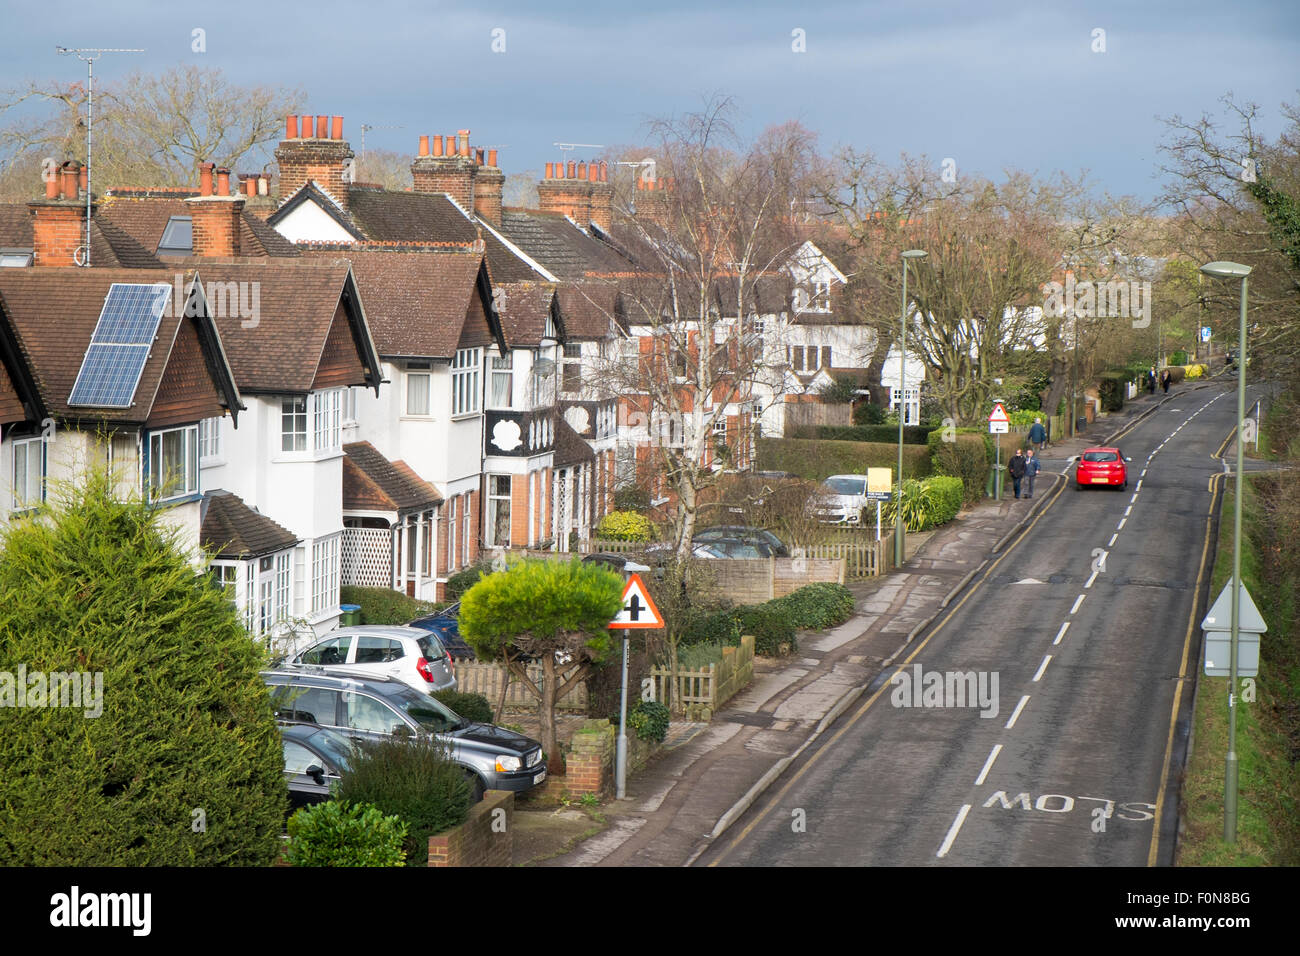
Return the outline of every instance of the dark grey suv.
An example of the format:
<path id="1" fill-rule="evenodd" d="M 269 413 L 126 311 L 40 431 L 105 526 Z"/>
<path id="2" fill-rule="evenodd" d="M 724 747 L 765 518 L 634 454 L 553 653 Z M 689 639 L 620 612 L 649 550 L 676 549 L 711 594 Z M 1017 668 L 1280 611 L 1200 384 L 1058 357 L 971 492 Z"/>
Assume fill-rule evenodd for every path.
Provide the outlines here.
<path id="1" fill-rule="evenodd" d="M 312 723 L 361 740 L 401 736 L 430 735 L 447 745 L 451 758 L 470 775 L 477 800 L 487 788 L 520 792 L 543 782 L 547 768 L 539 742 L 496 725 L 470 722 L 428 695 L 417 692 L 398 680 L 345 678 L 289 671 L 264 671 L 262 677 L 272 691 L 277 720 Z"/>

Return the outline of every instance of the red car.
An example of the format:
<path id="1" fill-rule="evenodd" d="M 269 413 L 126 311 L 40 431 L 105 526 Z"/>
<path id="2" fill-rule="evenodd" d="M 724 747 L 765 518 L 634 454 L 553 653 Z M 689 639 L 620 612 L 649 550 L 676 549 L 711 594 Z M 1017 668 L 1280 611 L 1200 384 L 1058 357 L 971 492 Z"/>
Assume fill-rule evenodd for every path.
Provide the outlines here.
<path id="1" fill-rule="evenodd" d="M 1085 450 L 1079 459 L 1076 471 L 1076 489 L 1097 485 L 1116 486 L 1123 490 L 1127 488 L 1127 471 L 1125 462 L 1132 460 L 1125 457 L 1117 447 L 1094 447 Z"/>

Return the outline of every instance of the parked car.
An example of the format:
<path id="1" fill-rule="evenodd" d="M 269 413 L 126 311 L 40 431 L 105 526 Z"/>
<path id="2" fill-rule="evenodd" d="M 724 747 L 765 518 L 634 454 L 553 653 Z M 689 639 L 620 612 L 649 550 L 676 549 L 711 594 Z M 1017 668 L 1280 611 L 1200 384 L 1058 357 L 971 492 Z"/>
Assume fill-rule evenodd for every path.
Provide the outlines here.
<path id="1" fill-rule="evenodd" d="M 1100 485 L 1119 487 L 1122 491 L 1127 488 L 1127 474 L 1126 463 L 1132 458 L 1126 458 L 1117 447 L 1094 447 L 1085 450 L 1080 457 L 1076 469 L 1076 489 Z"/>
<path id="2" fill-rule="evenodd" d="M 433 614 L 424 616 L 411 621 L 406 626 L 427 631 L 435 634 L 443 646 L 454 660 L 476 660 L 475 652 L 459 634 L 458 621 L 460 602 L 456 601 L 447 607 Z"/>
<path id="3" fill-rule="evenodd" d="M 767 558 L 773 556 L 773 551 L 767 543 L 759 540 L 744 540 L 736 538 L 718 538 L 710 538 L 707 542 L 693 541 L 693 553 L 695 557 L 709 559 L 731 558 L 736 559 L 752 559 Z"/>
<path id="4" fill-rule="evenodd" d="M 772 554 L 778 557 L 789 557 L 789 548 L 773 533 L 765 529 L 750 526 L 722 525 L 699 530 L 692 536 L 692 543 L 696 545 L 710 544 L 715 541 L 723 539 L 734 540 L 763 546 Z"/>
<path id="5" fill-rule="evenodd" d="M 261 676 L 270 688 L 278 721 L 311 724 L 333 730 L 360 741 L 400 737 L 429 736 L 447 745 L 451 759 L 469 775 L 477 800 L 487 788 L 523 792 L 544 781 L 547 769 L 539 742 L 496 725 L 468 721 L 432 697 L 415 691 L 399 680 L 340 677 L 291 670 L 263 671 Z"/>
<path id="6" fill-rule="evenodd" d="M 452 659 L 437 634 L 425 629 L 401 626 L 363 625 L 337 629 L 290 659 L 285 667 L 319 669 L 325 673 L 346 673 L 361 677 L 391 677 L 402 681 L 415 690 L 428 694 L 435 691 L 455 689 L 457 685 Z"/>
<path id="7" fill-rule="evenodd" d="M 315 724 L 301 723 L 281 724 L 279 728 L 282 738 L 285 766 L 284 772 L 291 800 L 291 811 L 331 799 L 334 787 L 348 770 L 352 749 L 352 740 L 340 733 Z"/>
<path id="8" fill-rule="evenodd" d="M 836 475 L 828 478 L 823 482 L 820 495 L 816 498 L 812 506 L 812 511 L 817 520 L 828 523 L 860 525 L 863 510 L 867 503 L 867 475 Z"/>
<path id="9" fill-rule="evenodd" d="M 638 573 L 647 572 L 651 570 L 648 566 L 631 560 L 627 555 L 611 552 L 596 552 L 585 555 L 581 560 L 585 563 L 602 564 L 620 573 Z"/>

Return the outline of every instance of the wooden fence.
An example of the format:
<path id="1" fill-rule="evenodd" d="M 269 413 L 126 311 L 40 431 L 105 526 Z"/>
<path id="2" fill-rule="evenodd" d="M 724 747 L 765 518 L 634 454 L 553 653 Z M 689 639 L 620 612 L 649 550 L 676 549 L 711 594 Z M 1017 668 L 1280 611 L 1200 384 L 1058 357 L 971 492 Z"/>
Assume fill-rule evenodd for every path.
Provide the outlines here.
<path id="1" fill-rule="evenodd" d="M 741 638 L 740 647 L 722 647 L 722 660 L 697 670 L 678 670 L 675 696 L 671 694 L 672 682 L 671 668 L 663 664 L 650 668 L 651 691 L 653 699 L 669 704 L 675 701 L 681 708 L 706 707 L 714 713 L 753 678 L 755 638 L 747 634 Z"/>
<path id="2" fill-rule="evenodd" d="M 845 578 L 858 579 L 887 573 L 893 549 L 892 530 L 878 541 L 870 537 L 856 536 L 839 541 L 790 547 L 792 559 L 818 559 L 843 560 L 845 567 Z"/>
<path id="3" fill-rule="evenodd" d="M 458 661 L 455 666 L 458 692 L 483 694 L 494 709 L 500 699 L 502 682 L 507 670 L 500 664 L 477 661 Z M 507 691 L 506 708 L 537 707 L 538 701 L 520 681 L 512 680 Z M 585 712 L 587 704 L 585 683 L 579 681 L 557 703 L 558 710 Z M 531 664 L 526 667 L 527 676 L 540 686 L 542 682 L 542 669 L 540 664 Z"/>

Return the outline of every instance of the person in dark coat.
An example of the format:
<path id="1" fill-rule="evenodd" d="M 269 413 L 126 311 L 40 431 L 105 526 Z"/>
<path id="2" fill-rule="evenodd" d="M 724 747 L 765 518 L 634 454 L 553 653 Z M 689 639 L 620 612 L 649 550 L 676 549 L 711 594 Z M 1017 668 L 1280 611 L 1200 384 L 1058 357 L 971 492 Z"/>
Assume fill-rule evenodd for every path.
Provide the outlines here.
<path id="1" fill-rule="evenodd" d="M 1153 395 L 1156 387 L 1157 379 L 1154 366 L 1152 366 L 1147 374 L 1147 384 L 1149 393 Z"/>
<path id="2" fill-rule="evenodd" d="M 1165 394 L 1167 394 L 1172 381 L 1172 375 L 1168 368 L 1163 370 L 1160 379 L 1161 385 Z"/>
<path id="3" fill-rule="evenodd" d="M 1013 483 L 1014 497 L 1018 500 L 1021 496 L 1021 483 L 1026 471 L 1026 460 L 1022 453 L 1021 449 L 1017 448 L 1015 454 L 1008 462 L 1008 471 Z"/>
<path id="4" fill-rule="evenodd" d="M 1041 463 L 1032 448 L 1026 450 L 1025 478 L 1027 483 L 1026 490 L 1024 498 L 1032 498 L 1035 480 L 1041 469 Z"/>
<path id="5" fill-rule="evenodd" d="M 1036 446 L 1040 453 L 1043 449 L 1046 439 L 1046 430 L 1042 423 L 1041 417 L 1036 417 L 1034 423 L 1030 428 L 1028 434 L 1028 439 L 1031 445 Z"/>

